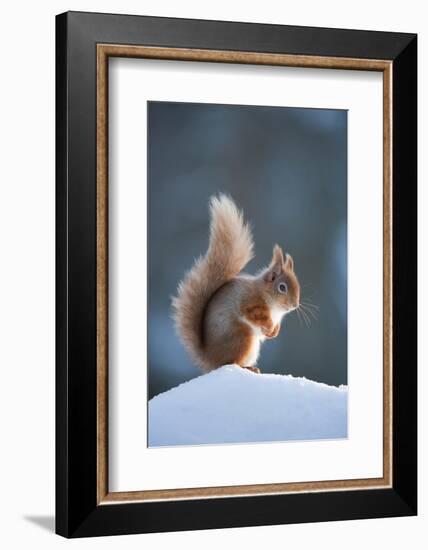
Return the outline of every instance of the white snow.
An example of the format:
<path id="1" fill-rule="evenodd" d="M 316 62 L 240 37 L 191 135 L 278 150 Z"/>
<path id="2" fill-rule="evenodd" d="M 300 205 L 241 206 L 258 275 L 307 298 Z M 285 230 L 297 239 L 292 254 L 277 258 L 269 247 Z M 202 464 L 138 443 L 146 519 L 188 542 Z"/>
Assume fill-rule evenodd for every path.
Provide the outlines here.
<path id="1" fill-rule="evenodd" d="M 235 365 L 227 365 L 156 396 L 149 401 L 149 446 L 161 446 L 240 443 L 347 438 L 347 401 L 348 391 L 346 386 L 336 387 L 289 375 L 256 374 Z"/>

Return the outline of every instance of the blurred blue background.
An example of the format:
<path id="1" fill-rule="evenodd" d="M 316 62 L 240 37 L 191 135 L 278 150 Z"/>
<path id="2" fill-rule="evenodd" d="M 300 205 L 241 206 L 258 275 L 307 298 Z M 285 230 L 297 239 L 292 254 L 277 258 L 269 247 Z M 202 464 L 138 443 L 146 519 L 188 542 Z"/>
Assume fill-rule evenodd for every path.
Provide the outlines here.
<path id="1" fill-rule="evenodd" d="M 229 193 L 243 210 L 252 227 L 255 241 L 255 257 L 244 270 L 252 274 L 270 262 L 273 244 L 277 242 L 293 256 L 302 291 L 302 298 L 318 306 L 317 317 L 308 328 L 294 312 L 284 319 L 279 337 L 263 344 L 258 365 L 264 373 L 291 374 L 334 385 L 347 384 L 347 112 L 342 110 L 156 102 L 148 102 L 148 177 L 149 301 L 148 322 L 149 398 L 201 374 L 191 361 L 176 334 L 171 316 L 171 297 L 175 294 L 177 285 L 198 255 L 206 252 L 209 229 L 208 204 L 210 196 L 221 191 Z"/>

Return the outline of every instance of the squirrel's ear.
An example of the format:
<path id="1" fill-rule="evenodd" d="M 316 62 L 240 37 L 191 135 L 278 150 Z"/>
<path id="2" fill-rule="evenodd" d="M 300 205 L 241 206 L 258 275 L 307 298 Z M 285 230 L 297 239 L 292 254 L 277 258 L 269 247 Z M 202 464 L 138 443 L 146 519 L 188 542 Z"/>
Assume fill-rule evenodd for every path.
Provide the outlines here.
<path id="1" fill-rule="evenodd" d="M 285 268 L 292 271 L 294 270 L 294 261 L 292 257 L 292 256 L 287 253 L 286 256 L 285 264 Z"/>
<path id="2" fill-rule="evenodd" d="M 284 256 L 283 252 L 281 248 L 278 244 L 275 244 L 273 251 L 272 261 L 271 265 L 278 265 L 282 267 L 284 264 Z"/>
<path id="3" fill-rule="evenodd" d="M 272 259 L 267 272 L 264 279 L 268 282 L 274 281 L 282 272 L 284 264 L 284 257 L 283 252 L 279 245 L 276 244 L 273 249 L 273 254 Z"/>

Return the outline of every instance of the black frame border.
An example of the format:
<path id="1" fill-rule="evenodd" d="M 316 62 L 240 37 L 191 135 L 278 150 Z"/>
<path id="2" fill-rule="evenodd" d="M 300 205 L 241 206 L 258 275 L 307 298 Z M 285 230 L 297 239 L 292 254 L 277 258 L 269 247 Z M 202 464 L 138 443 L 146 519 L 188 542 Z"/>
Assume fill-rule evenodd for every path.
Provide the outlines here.
<path id="1" fill-rule="evenodd" d="M 417 143 L 417 36 L 413 34 L 318 28 L 73 12 L 67 12 L 56 17 L 56 481 L 56 533 L 66 537 L 75 537 L 326 521 L 415 515 L 417 511 Z M 393 61 L 393 449 L 393 486 L 389 489 L 371 489 L 154 502 L 97 505 L 96 252 L 96 43 L 154 46 L 385 60 Z"/>

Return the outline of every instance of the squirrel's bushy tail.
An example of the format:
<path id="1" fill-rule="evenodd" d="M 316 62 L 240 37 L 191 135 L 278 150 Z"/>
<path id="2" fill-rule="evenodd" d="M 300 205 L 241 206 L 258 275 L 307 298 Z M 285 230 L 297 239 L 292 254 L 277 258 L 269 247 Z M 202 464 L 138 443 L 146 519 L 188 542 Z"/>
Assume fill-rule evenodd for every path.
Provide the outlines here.
<path id="1" fill-rule="evenodd" d="M 210 211 L 211 217 L 209 246 L 205 256 L 200 257 L 178 286 L 177 296 L 173 300 L 173 313 L 178 333 L 186 347 L 194 359 L 202 369 L 210 369 L 204 358 L 202 338 L 202 326 L 204 311 L 212 295 L 225 283 L 237 275 L 253 257 L 253 241 L 250 226 L 244 222 L 242 213 L 236 206 L 232 199 L 221 193 L 218 197 L 212 196 L 210 202 Z"/>

